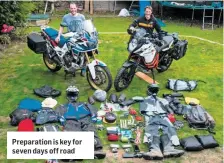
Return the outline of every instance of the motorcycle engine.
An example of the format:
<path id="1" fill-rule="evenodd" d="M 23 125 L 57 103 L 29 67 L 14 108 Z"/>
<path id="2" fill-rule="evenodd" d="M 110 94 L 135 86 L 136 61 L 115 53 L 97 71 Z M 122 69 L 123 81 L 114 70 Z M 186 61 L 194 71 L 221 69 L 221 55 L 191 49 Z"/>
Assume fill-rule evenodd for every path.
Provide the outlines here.
<path id="1" fill-rule="evenodd" d="M 70 52 L 68 52 L 64 55 L 63 60 L 64 58 L 65 68 L 68 72 L 74 72 L 78 69 L 79 69 L 83 66 L 84 60 L 84 56 L 80 54 L 74 54 Z"/>

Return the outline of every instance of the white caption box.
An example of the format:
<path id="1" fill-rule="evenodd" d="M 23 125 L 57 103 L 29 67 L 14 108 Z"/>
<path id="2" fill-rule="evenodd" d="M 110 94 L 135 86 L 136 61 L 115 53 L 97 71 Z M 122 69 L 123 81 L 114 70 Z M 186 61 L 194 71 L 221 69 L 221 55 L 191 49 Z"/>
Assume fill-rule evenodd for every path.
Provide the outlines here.
<path id="1" fill-rule="evenodd" d="M 7 159 L 94 159 L 94 132 L 7 132 Z"/>

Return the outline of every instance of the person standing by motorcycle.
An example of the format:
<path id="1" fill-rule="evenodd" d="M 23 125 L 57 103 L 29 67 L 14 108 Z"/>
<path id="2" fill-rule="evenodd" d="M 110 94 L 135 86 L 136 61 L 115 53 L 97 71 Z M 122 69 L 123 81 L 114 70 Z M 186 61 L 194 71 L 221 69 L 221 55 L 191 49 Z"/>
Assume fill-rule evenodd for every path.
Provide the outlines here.
<path id="1" fill-rule="evenodd" d="M 57 43 L 60 42 L 60 38 L 62 34 L 65 27 L 67 27 L 68 32 L 78 32 L 78 33 L 82 31 L 83 29 L 83 22 L 85 21 L 85 17 L 84 15 L 77 12 L 77 5 L 73 2 L 71 2 L 69 7 L 70 13 L 67 14 L 63 16 L 62 21 L 60 25 L 60 26 L 59 30 L 58 35 L 55 39 L 55 40 Z M 86 68 L 83 68 L 81 71 L 81 76 L 85 76 L 86 70 Z"/>
<path id="2" fill-rule="evenodd" d="M 150 34 L 149 38 L 150 37 L 151 37 L 153 33 L 153 30 L 156 29 L 156 30 L 159 35 L 159 39 L 161 40 L 162 38 L 161 31 L 162 33 L 160 25 L 158 23 L 152 13 L 152 7 L 150 6 L 146 6 L 144 12 L 144 16 L 142 16 L 138 18 L 135 20 L 134 21 L 129 27 L 127 31 L 128 31 L 128 33 L 132 35 L 135 30 L 136 27 L 144 28 L 146 31 L 146 32 Z"/>

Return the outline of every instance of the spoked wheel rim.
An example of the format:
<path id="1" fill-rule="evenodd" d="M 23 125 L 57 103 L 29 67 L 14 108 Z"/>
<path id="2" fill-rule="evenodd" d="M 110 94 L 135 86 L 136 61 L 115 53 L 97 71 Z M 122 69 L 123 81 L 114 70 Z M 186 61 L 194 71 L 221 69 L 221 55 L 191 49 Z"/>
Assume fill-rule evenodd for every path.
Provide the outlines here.
<path id="1" fill-rule="evenodd" d="M 108 85 L 111 85 L 111 81 L 109 81 L 113 79 L 110 79 L 110 74 L 107 73 L 109 72 L 107 72 L 105 67 L 97 66 L 95 66 L 95 72 L 96 76 L 95 79 L 93 79 L 90 72 L 88 70 L 87 73 L 87 77 L 90 84 L 94 89 L 100 89 L 105 91 L 109 91 L 107 90 L 111 88 L 107 88 L 110 87 L 112 87 Z"/>
<path id="2" fill-rule="evenodd" d="M 57 66 L 57 64 L 52 61 L 47 55 L 44 55 L 44 60 L 47 66 L 51 69 L 55 69 Z"/>
<path id="3" fill-rule="evenodd" d="M 121 75 L 118 81 L 118 87 L 121 88 L 126 88 L 130 83 L 131 82 L 134 75 L 132 71 L 132 67 L 129 67 L 125 69 Z"/>
<path id="4" fill-rule="evenodd" d="M 167 55 L 169 54 L 166 54 L 163 59 L 161 63 L 161 65 L 163 65 L 167 67 L 169 67 L 172 62 L 172 58 Z"/>

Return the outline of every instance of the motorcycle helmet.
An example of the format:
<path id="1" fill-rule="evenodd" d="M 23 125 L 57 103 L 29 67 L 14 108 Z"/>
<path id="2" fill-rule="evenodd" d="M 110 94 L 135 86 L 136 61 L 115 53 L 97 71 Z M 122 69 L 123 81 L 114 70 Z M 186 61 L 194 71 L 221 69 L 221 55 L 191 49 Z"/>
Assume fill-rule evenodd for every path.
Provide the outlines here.
<path id="1" fill-rule="evenodd" d="M 76 102 L 77 99 L 79 94 L 79 89 L 77 87 L 73 86 L 69 86 L 66 90 L 66 95 L 69 102 Z"/>
<path id="2" fill-rule="evenodd" d="M 156 84 L 150 84 L 149 86 L 148 84 L 147 93 L 149 95 L 157 94 L 159 90 L 159 86 Z"/>

